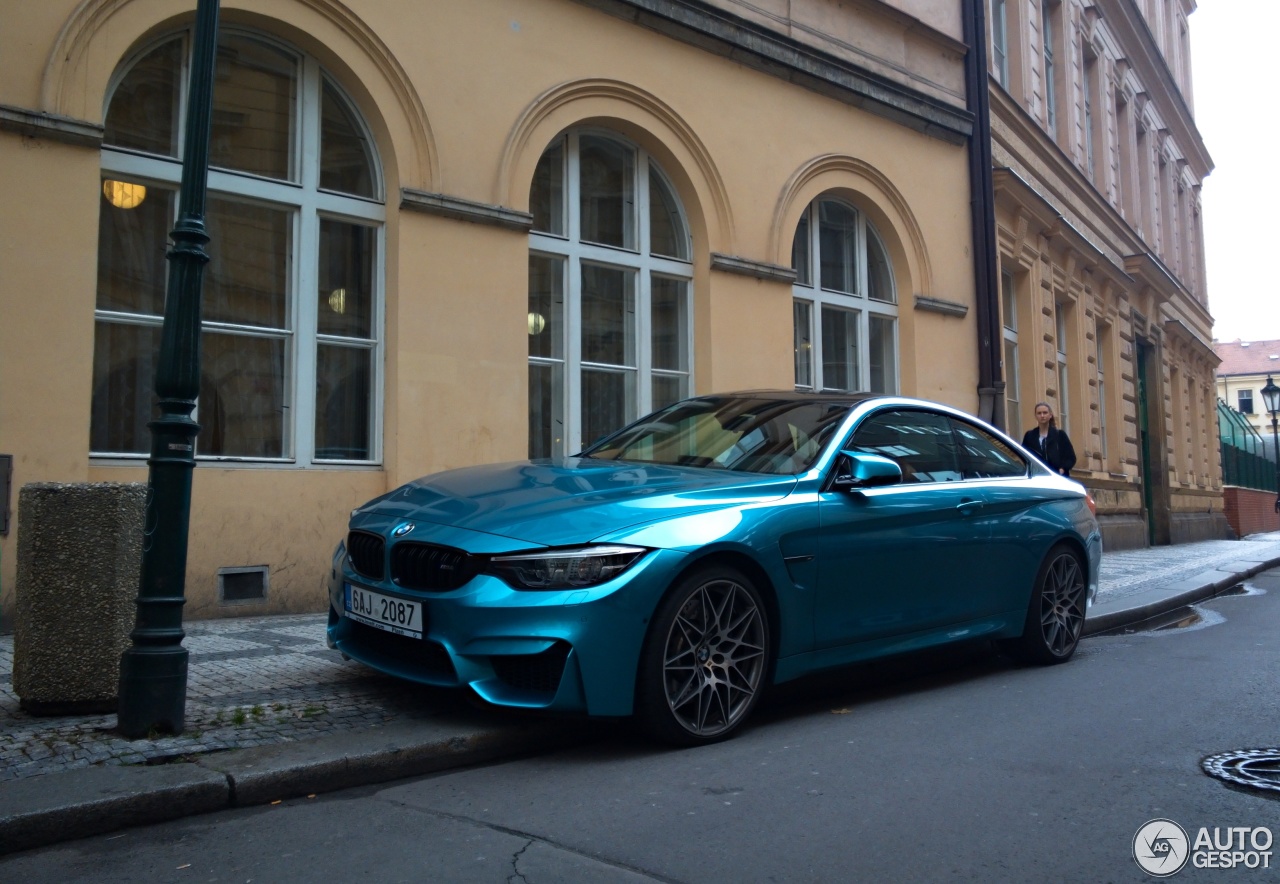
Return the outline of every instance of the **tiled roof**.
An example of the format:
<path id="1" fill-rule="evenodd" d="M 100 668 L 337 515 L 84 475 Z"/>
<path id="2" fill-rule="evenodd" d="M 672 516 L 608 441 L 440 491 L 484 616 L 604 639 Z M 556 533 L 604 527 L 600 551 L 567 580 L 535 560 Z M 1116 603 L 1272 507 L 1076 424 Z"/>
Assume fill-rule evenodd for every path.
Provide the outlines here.
<path id="1" fill-rule="evenodd" d="M 1280 375 L 1280 340 L 1256 341 L 1249 342 L 1238 339 L 1231 342 L 1214 342 L 1213 347 L 1216 353 L 1222 361 L 1217 370 L 1217 376 L 1266 374 L 1271 373 Z"/>

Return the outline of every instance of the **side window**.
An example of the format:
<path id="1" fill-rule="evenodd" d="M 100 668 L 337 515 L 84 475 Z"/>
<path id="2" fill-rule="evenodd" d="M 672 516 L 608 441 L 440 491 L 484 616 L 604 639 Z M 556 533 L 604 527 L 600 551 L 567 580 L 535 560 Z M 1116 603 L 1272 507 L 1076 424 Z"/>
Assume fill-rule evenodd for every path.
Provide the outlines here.
<path id="1" fill-rule="evenodd" d="M 961 465 L 965 479 L 1007 478 L 1026 476 L 1027 465 L 1023 458 L 1005 443 L 981 429 L 961 421 L 951 421 L 960 445 Z"/>
<path id="2" fill-rule="evenodd" d="M 957 450 L 949 419 L 945 416 L 923 411 L 902 410 L 879 412 L 865 419 L 854 432 L 849 446 L 851 450 L 884 456 L 896 461 L 902 470 L 904 483 L 924 483 L 957 481 L 962 478 Z"/>

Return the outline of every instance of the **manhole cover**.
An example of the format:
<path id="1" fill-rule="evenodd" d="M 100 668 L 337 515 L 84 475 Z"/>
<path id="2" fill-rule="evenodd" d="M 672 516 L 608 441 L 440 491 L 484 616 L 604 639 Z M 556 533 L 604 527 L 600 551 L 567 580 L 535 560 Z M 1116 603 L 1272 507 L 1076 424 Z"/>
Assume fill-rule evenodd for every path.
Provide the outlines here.
<path id="1" fill-rule="evenodd" d="M 1280 748 L 1238 750 L 1211 756 L 1203 760 L 1202 767 L 1207 774 L 1230 783 L 1258 790 L 1280 793 Z"/>

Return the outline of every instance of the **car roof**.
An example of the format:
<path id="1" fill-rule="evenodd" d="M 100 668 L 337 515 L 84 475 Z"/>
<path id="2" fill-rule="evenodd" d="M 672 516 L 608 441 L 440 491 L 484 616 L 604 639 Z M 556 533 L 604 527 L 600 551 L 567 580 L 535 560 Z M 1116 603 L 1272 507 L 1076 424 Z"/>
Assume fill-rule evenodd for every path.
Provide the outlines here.
<path id="1" fill-rule="evenodd" d="M 760 389 L 752 389 L 700 395 L 691 398 L 700 399 L 754 398 L 781 401 L 804 401 L 808 400 L 830 402 L 840 402 L 853 405 L 877 399 L 898 398 L 881 394 L 861 392 L 814 392 L 790 390 Z"/>

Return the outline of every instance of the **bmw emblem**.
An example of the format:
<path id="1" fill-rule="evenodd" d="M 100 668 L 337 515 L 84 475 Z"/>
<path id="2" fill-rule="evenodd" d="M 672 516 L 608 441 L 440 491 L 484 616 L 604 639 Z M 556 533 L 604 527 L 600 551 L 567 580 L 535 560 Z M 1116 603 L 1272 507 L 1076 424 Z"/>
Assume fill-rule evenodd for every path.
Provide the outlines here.
<path id="1" fill-rule="evenodd" d="M 394 537 L 402 537 L 411 532 L 415 528 L 414 524 L 410 522 L 399 524 L 392 532 Z"/>

